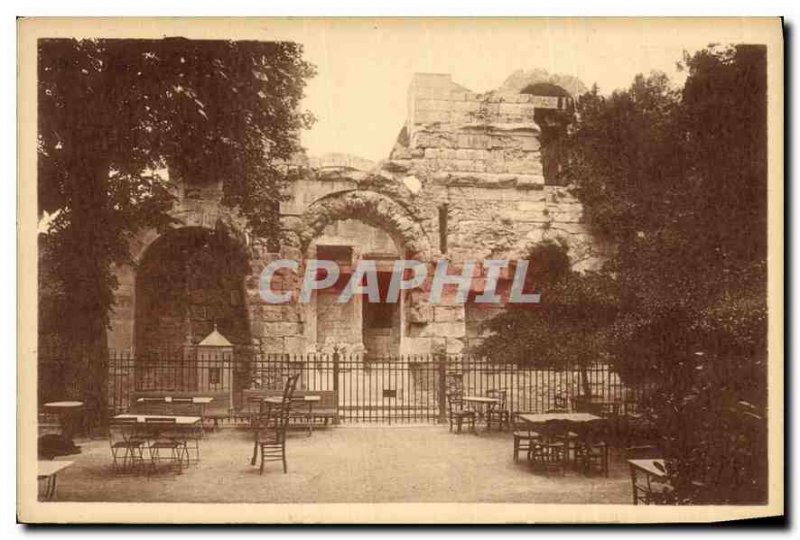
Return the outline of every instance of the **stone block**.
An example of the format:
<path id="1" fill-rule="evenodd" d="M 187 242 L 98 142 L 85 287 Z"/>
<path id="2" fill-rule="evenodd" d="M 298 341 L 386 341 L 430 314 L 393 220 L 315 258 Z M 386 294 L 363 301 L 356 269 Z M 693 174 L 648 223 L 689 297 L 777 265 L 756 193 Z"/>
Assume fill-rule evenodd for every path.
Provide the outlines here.
<path id="1" fill-rule="evenodd" d="M 464 321 L 465 314 L 463 305 L 455 305 L 451 306 L 434 306 L 434 322 L 451 322 Z"/>
<path id="2" fill-rule="evenodd" d="M 450 100 L 440 99 L 418 99 L 416 102 L 416 111 L 448 111 L 452 108 Z"/>
<path id="3" fill-rule="evenodd" d="M 448 354 L 459 354 L 463 353 L 464 349 L 464 343 L 461 339 L 451 338 L 446 338 L 445 351 Z"/>
<path id="4" fill-rule="evenodd" d="M 426 355 L 431 353 L 432 343 L 431 338 L 418 338 L 404 337 L 401 343 L 401 354 L 406 355 Z"/>
<path id="5" fill-rule="evenodd" d="M 297 335 L 302 335 L 302 325 L 295 322 L 265 322 L 263 325 L 263 334 L 267 336 L 281 337 Z"/>
<path id="6" fill-rule="evenodd" d="M 429 323 L 421 333 L 421 337 L 463 337 L 465 334 L 465 326 L 463 322 L 435 322 Z"/>

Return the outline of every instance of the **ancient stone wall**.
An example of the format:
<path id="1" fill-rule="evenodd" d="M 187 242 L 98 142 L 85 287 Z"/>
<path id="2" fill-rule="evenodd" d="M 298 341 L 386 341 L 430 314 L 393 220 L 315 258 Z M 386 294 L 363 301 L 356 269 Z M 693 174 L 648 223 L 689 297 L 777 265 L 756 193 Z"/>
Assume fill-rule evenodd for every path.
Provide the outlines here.
<path id="1" fill-rule="evenodd" d="M 311 351 L 329 352 L 319 338 L 329 332 L 346 350 L 363 351 L 360 298 L 333 317 L 318 317 L 320 308 L 330 308 L 314 303 L 302 306 L 297 300 L 304 267 L 297 274 L 284 270 L 271 281 L 273 290 L 292 292 L 293 302 L 270 306 L 259 297 L 260 272 L 273 260 L 285 258 L 301 261 L 315 256 L 316 243 L 354 246 L 352 264 L 363 254 L 362 247 L 380 236 L 390 239 L 399 258 L 415 258 L 428 264 L 430 277 L 437 259 L 448 259 L 455 274 L 466 260 L 522 259 L 533 244 L 544 239 L 565 239 L 576 269 L 589 268 L 598 261 L 598 249 L 581 220 L 582 208 L 567 186 L 548 185 L 542 170 L 540 127 L 534 119 L 537 108 L 559 110 L 569 105 L 564 97 L 517 94 L 517 88 L 524 77 L 520 76 L 499 91 L 483 94 L 474 93 L 453 82 L 448 74 L 418 74 L 410 84 L 407 120 L 388 159 L 374 166 L 365 160 L 336 154 L 327 159 L 307 158 L 299 162 L 280 211 L 285 240 L 277 248 L 243 233 L 244 227 L 221 209 L 217 192 L 184 194 L 179 209 L 184 221 L 210 227 L 219 222 L 234 223 L 229 228 L 244 239 L 250 258 L 249 274 L 243 280 L 252 345 L 266 352 L 304 353 Z M 479 321 L 490 315 L 487 310 L 453 303 L 447 289 L 442 305 L 431 305 L 426 300 L 430 280 L 419 289 L 405 294 L 399 312 L 400 353 L 462 352 L 468 340 L 480 340 Z M 382 232 L 377 236 L 334 224 L 353 219 Z M 125 340 L 127 320 L 114 319 L 116 346 Z M 135 297 L 129 278 L 121 291 Z M 475 276 L 474 293 L 482 291 L 481 276 Z M 150 237 L 141 242 L 145 250 Z M 120 276 L 132 271 L 120 269 Z"/>

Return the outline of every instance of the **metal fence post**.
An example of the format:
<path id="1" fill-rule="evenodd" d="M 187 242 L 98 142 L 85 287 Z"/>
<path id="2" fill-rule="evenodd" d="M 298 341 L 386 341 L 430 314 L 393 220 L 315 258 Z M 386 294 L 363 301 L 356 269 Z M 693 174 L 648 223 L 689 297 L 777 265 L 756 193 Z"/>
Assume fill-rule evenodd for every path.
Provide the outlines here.
<path id="1" fill-rule="evenodd" d="M 438 375 L 438 382 L 437 386 L 438 396 L 438 409 L 439 413 L 438 418 L 439 423 L 443 424 L 447 422 L 447 406 L 446 399 L 447 383 L 446 378 L 447 360 L 445 355 L 441 353 L 435 353 L 435 359 Z"/>
<path id="2" fill-rule="evenodd" d="M 340 368 L 340 354 L 338 349 L 334 349 L 333 356 L 333 389 L 335 393 L 337 402 L 337 413 L 338 413 L 338 409 L 340 400 L 339 390 L 340 390 L 339 380 Z M 339 421 L 339 414 L 336 413 L 333 423 L 338 425 Z"/>

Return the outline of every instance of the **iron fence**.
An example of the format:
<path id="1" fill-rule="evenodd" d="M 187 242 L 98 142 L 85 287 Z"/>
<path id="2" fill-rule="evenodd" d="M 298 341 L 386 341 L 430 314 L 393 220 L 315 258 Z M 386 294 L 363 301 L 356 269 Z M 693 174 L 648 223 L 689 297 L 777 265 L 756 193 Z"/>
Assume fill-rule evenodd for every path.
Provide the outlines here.
<path id="1" fill-rule="evenodd" d="M 607 363 L 546 369 L 494 363 L 487 359 L 466 355 L 410 355 L 375 358 L 341 354 L 306 354 L 200 353 L 196 351 L 178 351 L 137 356 L 124 352 L 111 353 L 108 360 L 107 398 L 110 412 L 115 413 L 129 409 L 132 392 L 153 391 L 191 391 L 214 394 L 218 408 L 227 409 L 232 417 L 242 408 L 242 391 L 246 389 L 281 389 L 286 376 L 299 373 L 298 389 L 312 391 L 336 391 L 339 420 L 345 422 L 375 422 L 390 423 L 439 422 L 446 413 L 446 392 L 457 386 L 467 395 L 485 395 L 488 390 L 505 390 L 507 409 L 513 411 L 540 412 L 574 406 L 575 400 L 589 390 L 596 399 L 612 401 L 637 401 L 643 389 L 627 386 Z M 62 398 L 64 382 L 76 368 L 66 359 L 41 358 L 39 363 L 40 401 Z"/>

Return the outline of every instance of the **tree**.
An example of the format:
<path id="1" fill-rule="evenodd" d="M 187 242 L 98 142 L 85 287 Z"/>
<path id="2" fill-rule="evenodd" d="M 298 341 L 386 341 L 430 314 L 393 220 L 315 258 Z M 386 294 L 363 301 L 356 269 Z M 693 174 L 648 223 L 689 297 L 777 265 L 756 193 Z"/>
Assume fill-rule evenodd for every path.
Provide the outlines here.
<path id="1" fill-rule="evenodd" d="M 282 165 L 299 147 L 299 130 L 313 122 L 310 114 L 298 111 L 305 82 L 315 71 L 302 58 L 301 45 L 285 42 L 165 40 L 90 40 L 48 39 L 38 41 L 38 179 L 39 211 L 56 215 L 47 234 L 41 237 L 43 276 L 57 282 L 55 300 L 42 315 L 44 329 L 58 334 L 71 359 L 86 366 L 72 391 L 84 398 L 90 423 L 97 424 L 105 412 L 106 332 L 115 284 L 110 265 L 130 262 L 127 243 L 142 227 L 161 227 L 170 221 L 167 212 L 173 199 L 167 181 L 156 172 L 164 169 L 191 186 L 223 181 L 223 202 L 246 217 L 254 235 L 270 238 L 278 232 L 277 204 L 284 175 Z"/>
<path id="2" fill-rule="evenodd" d="M 682 90 L 674 88 L 663 74 L 638 75 L 628 89 L 603 96 L 596 87 L 576 100 L 576 121 L 570 126 L 565 143 L 568 158 L 560 183 L 569 184 L 584 205 L 584 219 L 592 232 L 612 247 L 601 271 L 580 276 L 566 271 L 556 282 L 542 280 L 542 305 L 527 311 L 514 307 L 488 324 L 496 333 L 485 352 L 501 359 L 545 358 L 549 362 L 577 362 L 590 355 L 608 358 L 625 383 L 651 388 L 643 407 L 660 431 L 660 445 L 676 464 L 670 472 L 676 491 L 676 503 L 763 503 L 766 497 L 767 339 L 766 280 L 767 210 L 766 185 L 766 54 L 763 46 L 710 47 L 682 59 L 688 77 Z M 549 265 L 541 252 L 531 254 L 532 266 Z"/>
<path id="3" fill-rule="evenodd" d="M 474 352 L 498 362 L 543 368 L 578 368 L 581 374 L 582 394 L 588 396 L 592 394 L 586 367 L 599 359 L 598 351 L 607 350 L 605 329 L 612 323 L 616 315 L 614 282 L 603 274 L 594 272 L 578 273 L 572 269 L 566 243 L 547 240 L 533 246 L 526 258 L 530 261 L 524 289 L 537 291 L 542 295 L 540 304 L 510 304 L 505 312 L 485 322 L 485 328 L 492 332 Z"/>

